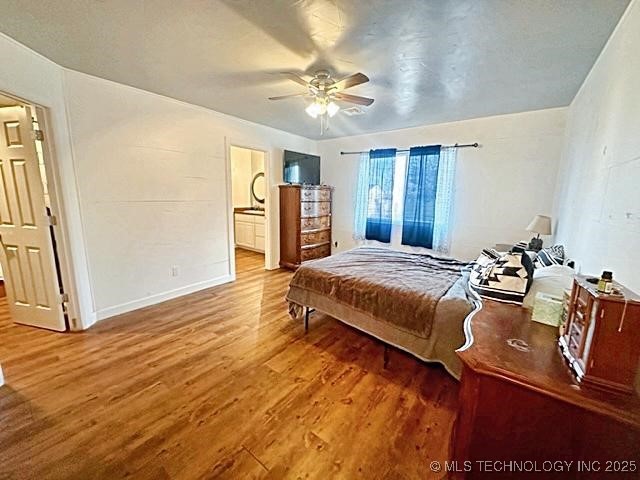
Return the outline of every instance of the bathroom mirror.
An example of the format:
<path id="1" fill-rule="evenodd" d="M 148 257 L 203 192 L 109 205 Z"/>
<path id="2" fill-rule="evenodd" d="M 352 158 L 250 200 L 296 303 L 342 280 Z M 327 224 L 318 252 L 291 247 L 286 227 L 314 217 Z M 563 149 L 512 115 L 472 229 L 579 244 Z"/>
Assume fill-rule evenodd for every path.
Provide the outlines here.
<path id="1" fill-rule="evenodd" d="M 264 173 L 260 172 L 255 175 L 252 181 L 251 186 L 251 192 L 254 199 L 260 204 L 264 204 L 265 200 L 265 182 Z"/>

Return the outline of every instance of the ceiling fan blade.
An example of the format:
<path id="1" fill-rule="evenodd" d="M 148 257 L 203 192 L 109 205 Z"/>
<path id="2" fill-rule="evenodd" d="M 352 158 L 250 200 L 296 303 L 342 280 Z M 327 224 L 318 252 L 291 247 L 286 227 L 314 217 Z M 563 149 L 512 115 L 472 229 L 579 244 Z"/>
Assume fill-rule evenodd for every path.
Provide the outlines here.
<path id="1" fill-rule="evenodd" d="M 301 92 L 299 93 L 291 94 L 279 96 L 269 97 L 268 96 L 269 100 L 278 100 L 290 98 L 300 96 L 305 96 L 309 94 L 308 92 Z"/>
<path id="2" fill-rule="evenodd" d="M 334 94 L 334 97 L 339 100 L 350 103 L 367 106 L 371 105 L 375 100 L 370 98 L 365 97 L 347 94 L 339 92 Z"/>
<path id="3" fill-rule="evenodd" d="M 283 72 L 281 73 L 289 79 L 303 86 L 308 88 L 309 84 L 309 82 L 308 82 L 298 75 L 294 73 L 290 72 Z"/>
<path id="4" fill-rule="evenodd" d="M 343 90 L 361 84 L 368 82 L 369 78 L 365 75 L 361 73 L 356 73 L 340 80 L 333 84 L 331 87 L 339 90 Z"/>

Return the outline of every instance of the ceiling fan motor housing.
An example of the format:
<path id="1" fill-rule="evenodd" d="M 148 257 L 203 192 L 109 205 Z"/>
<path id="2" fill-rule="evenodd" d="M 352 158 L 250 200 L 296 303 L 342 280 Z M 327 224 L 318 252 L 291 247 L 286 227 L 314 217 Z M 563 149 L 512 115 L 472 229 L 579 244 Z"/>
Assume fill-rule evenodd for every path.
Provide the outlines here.
<path id="1" fill-rule="evenodd" d="M 314 76 L 311 80 L 307 80 L 295 73 L 291 72 L 283 72 L 288 78 L 298 84 L 306 87 L 308 91 L 294 94 L 270 97 L 271 100 L 279 100 L 292 97 L 307 96 L 312 97 L 314 103 L 321 107 L 319 111 L 313 113 L 307 112 L 315 118 L 318 114 L 323 115 L 330 106 L 333 112 L 329 114 L 333 115 L 340 109 L 332 103 L 334 100 L 349 103 L 368 106 L 372 104 L 374 100 L 369 98 L 344 93 L 343 90 L 368 82 L 369 78 L 365 75 L 361 73 L 356 73 L 337 81 L 333 79 L 329 71 L 324 69 L 316 71 Z"/>
<path id="2" fill-rule="evenodd" d="M 326 91 L 329 86 L 335 84 L 335 80 L 333 80 L 330 74 L 327 70 L 318 70 L 315 74 L 314 78 L 310 80 L 309 84 L 315 87 L 320 91 Z"/>

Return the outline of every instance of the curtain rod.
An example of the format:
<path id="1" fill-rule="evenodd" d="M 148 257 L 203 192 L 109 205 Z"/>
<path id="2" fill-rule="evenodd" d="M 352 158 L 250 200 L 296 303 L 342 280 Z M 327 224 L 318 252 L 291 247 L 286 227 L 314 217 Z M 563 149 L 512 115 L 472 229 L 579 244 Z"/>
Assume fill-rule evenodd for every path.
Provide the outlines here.
<path id="1" fill-rule="evenodd" d="M 442 148 L 478 148 L 480 143 L 474 142 L 476 143 L 464 144 L 444 145 L 443 144 Z M 341 151 L 340 154 L 343 155 L 359 154 L 366 153 L 370 153 L 367 151 Z M 401 149 L 396 152 L 409 152 L 409 149 Z"/>

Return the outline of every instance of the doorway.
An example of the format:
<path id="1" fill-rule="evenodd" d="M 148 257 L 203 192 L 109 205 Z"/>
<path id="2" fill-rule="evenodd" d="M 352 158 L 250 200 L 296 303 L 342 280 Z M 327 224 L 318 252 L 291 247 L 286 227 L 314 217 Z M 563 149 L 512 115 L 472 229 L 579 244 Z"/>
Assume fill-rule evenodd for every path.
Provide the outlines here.
<path id="1" fill-rule="evenodd" d="M 260 265 L 266 269 L 266 259 L 269 255 L 270 243 L 268 239 L 268 224 L 267 207 L 268 185 L 266 174 L 267 155 L 265 151 L 241 146 L 229 145 L 229 163 L 231 194 L 231 214 L 233 229 L 234 262 L 235 272 L 239 271 L 238 262 L 243 266 L 242 270 L 245 270 L 243 262 L 249 261 L 254 265 Z"/>
<path id="2" fill-rule="evenodd" d="M 65 303 L 69 300 L 64 294 L 54 226 L 58 223 L 51 204 L 50 186 L 47 180 L 46 151 L 43 109 L 0 92 L 0 270 L 9 310 L 12 320 L 17 323 L 58 331 L 69 330 Z"/>

